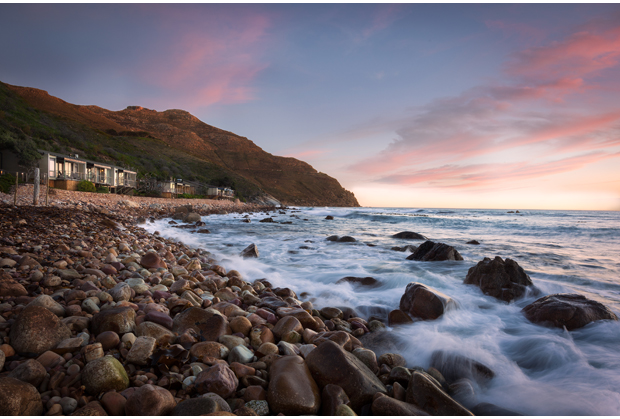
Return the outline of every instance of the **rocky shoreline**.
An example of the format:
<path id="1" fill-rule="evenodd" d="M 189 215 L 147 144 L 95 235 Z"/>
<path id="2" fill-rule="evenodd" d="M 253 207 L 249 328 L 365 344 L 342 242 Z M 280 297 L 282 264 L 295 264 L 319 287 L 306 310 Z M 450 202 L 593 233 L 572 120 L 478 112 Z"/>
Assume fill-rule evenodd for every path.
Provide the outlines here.
<path id="1" fill-rule="evenodd" d="M 194 206 L 178 206 L 183 202 L 71 193 L 56 196 L 50 207 L 0 205 L 0 411 L 4 415 L 309 415 L 506 415 L 515 413 L 484 402 L 468 410 L 454 399 L 491 380 L 495 374 L 488 367 L 466 357 L 436 351 L 428 369 L 412 366 L 398 353 L 376 353 L 367 347 L 390 336 L 381 320 L 358 318 L 354 311 L 333 307 L 315 307 L 288 288 L 274 288 L 268 279 L 243 278 L 236 270 L 225 270 L 207 249 L 193 248 L 148 232 L 140 226 L 156 218 L 171 217 L 180 221 L 177 227 L 201 228 L 200 215 L 227 212 L 272 211 L 276 208 L 229 203 L 188 201 Z M 435 317 L 451 306 L 448 298 L 420 284 L 411 283 L 393 316 L 403 319 Z M 482 282 L 481 273 L 469 282 Z"/>

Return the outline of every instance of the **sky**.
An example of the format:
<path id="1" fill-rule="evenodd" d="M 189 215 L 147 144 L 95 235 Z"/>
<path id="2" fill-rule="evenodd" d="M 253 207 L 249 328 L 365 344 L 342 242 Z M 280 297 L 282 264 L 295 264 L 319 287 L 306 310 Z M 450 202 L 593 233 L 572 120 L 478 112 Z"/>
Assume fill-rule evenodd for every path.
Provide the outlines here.
<path id="1" fill-rule="evenodd" d="M 336 179 L 356 196 L 362 206 L 389 207 L 620 210 L 620 4 L 607 4 L 61 4 L 0 4 L 0 82 L 42 89 L 70 103 L 120 110 L 134 104 L 155 110 L 185 109 L 206 123 L 246 137 L 271 154 L 298 158 Z"/>

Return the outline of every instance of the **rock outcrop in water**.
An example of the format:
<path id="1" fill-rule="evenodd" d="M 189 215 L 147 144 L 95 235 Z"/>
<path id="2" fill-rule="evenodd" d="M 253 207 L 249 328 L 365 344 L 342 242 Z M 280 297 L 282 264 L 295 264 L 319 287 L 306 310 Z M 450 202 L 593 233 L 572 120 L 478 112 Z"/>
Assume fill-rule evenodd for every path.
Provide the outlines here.
<path id="1" fill-rule="evenodd" d="M 526 287 L 534 285 L 525 271 L 513 260 L 508 258 L 504 261 L 501 257 L 497 256 L 493 260 L 486 258 L 473 267 L 469 269 L 466 277 L 464 283 L 478 286 L 484 294 L 489 295 L 504 301 L 509 302 L 524 295 L 526 291 Z"/>
<path id="2" fill-rule="evenodd" d="M 403 312 L 407 313 L 414 318 L 419 318 L 423 320 L 433 320 L 443 315 L 445 311 L 453 309 L 457 307 L 456 302 L 448 296 L 421 283 L 412 282 L 407 285 L 405 292 L 401 298 L 399 307 Z"/>
<path id="3" fill-rule="evenodd" d="M 572 330 L 582 327 L 594 321 L 601 320 L 611 320 L 618 321 L 618 317 L 604 305 L 596 301 L 589 299 L 582 295 L 576 294 L 552 294 L 539 299 L 522 309 L 522 311 L 526 318 L 532 322 L 547 326 L 557 327 Z"/>
<path id="4" fill-rule="evenodd" d="M 393 235 L 392 236 L 393 238 L 402 239 L 426 240 L 428 239 L 424 236 L 418 233 L 407 231 L 403 231 L 405 232 L 400 232 Z"/>
<path id="5" fill-rule="evenodd" d="M 428 240 L 418 247 L 413 254 L 411 254 L 406 260 L 427 261 L 439 261 L 454 260 L 459 261 L 464 259 L 454 247 L 443 243 L 438 243 Z"/>

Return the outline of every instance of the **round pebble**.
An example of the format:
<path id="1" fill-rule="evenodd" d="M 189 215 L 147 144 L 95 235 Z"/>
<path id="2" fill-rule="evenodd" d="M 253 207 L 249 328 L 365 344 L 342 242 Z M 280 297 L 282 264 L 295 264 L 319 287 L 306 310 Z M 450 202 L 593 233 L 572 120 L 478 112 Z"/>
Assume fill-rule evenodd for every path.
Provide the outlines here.
<path id="1" fill-rule="evenodd" d="M 79 365 L 75 364 L 73 364 L 67 368 L 67 373 L 69 376 L 73 376 L 79 373 L 81 369 Z"/>

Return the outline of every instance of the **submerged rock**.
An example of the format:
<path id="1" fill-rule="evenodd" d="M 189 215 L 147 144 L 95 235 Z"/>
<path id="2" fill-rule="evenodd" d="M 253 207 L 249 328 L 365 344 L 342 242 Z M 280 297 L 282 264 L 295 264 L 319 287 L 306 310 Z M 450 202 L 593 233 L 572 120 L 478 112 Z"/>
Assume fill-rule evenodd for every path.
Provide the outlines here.
<path id="1" fill-rule="evenodd" d="M 480 383 L 484 383 L 494 377 L 495 373 L 485 365 L 479 362 L 464 356 L 439 350 L 432 353 L 430 363 L 430 367 L 434 368 L 439 371 L 448 383 L 452 383 L 461 379 L 472 379 Z"/>
<path id="2" fill-rule="evenodd" d="M 392 235 L 393 238 L 402 239 L 427 240 L 428 239 L 424 236 L 418 233 L 407 231 L 403 231 L 405 232 L 400 232 L 396 234 Z"/>
<path id="3" fill-rule="evenodd" d="M 596 301 L 589 299 L 582 295 L 576 294 L 553 294 L 540 298 L 522 309 L 522 311 L 526 318 L 532 322 L 547 326 L 557 327 L 572 330 L 582 327 L 594 321 L 601 320 L 612 320 L 617 321 L 618 317 L 608 308 L 604 305 Z"/>
<path id="4" fill-rule="evenodd" d="M 444 294 L 425 285 L 420 283 L 413 282 L 408 284 L 406 289 L 400 301 L 400 309 L 414 318 L 419 318 L 425 320 L 433 320 L 443 315 L 445 311 L 453 309 L 457 307 L 456 301 Z"/>
<path id="5" fill-rule="evenodd" d="M 380 282 L 375 279 L 376 278 L 368 277 L 345 277 L 340 279 L 336 282 L 337 284 L 341 283 L 345 283 L 345 282 L 358 285 L 367 286 L 375 286 Z"/>
<path id="6" fill-rule="evenodd" d="M 439 261 L 454 260 L 459 261 L 464 259 L 454 247 L 443 243 L 436 243 L 429 240 L 420 245 L 413 254 L 406 258 L 407 260 L 426 261 Z"/>
<path id="7" fill-rule="evenodd" d="M 504 261 L 501 257 L 497 256 L 492 260 L 489 258 L 485 258 L 476 265 L 468 270 L 464 283 L 478 286 L 484 294 L 489 295 L 504 301 L 509 302 L 524 295 L 528 286 L 532 286 L 533 284 L 530 278 L 520 266 L 513 260 L 508 258 Z"/>

